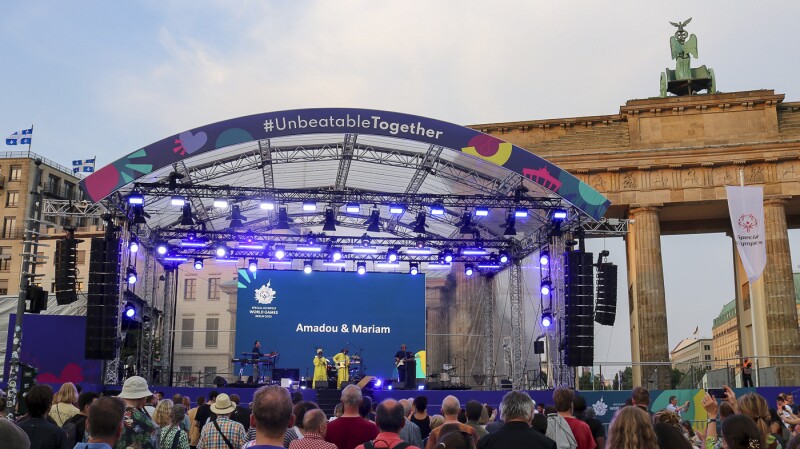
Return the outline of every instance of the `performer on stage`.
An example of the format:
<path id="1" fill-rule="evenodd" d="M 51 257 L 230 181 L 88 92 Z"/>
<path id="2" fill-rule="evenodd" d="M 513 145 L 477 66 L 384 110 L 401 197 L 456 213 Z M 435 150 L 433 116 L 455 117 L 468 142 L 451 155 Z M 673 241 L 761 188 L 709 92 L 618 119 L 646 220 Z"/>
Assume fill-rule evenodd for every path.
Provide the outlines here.
<path id="1" fill-rule="evenodd" d="M 330 361 L 323 356 L 323 349 L 317 349 L 317 353 L 313 360 L 314 368 L 314 375 L 312 384 L 312 388 L 316 388 L 316 381 L 327 381 L 327 367 Z"/>
<path id="2" fill-rule="evenodd" d="M 416 364 L 415 362 L 414 353 L 407 351 L 406 345 L 402 343 L 400 350 L 395 355 L 395 364 L 398 370 L 399 382 L 404 385 L 408 389 L 416 389 Z"/>
<path id="3" fill-rule="evenodd" d="M 252 360 L 259 360 L 263 355 L 260 350 L 261 345 L 260 341 L 256 340 L 253 347 L 251 351 L 251 356 Z M 253 382 L 257 384 L 260 383 L 260 376 L 261 378 L 260 368 L 258 362 L 254 362 L 253 365 Z"/>
<path id="4" fill-rule="evenodd" d="M 260 341 L 256 340 L 253 347 L 251 351 L 253 360 L 254 359 L 260 359 L 263 355 L 260 350 L 261 345 Z"/>
<path id="5" fill-rule="evenodd" d="M 349 381 L 349 368 L 350 364 L 349 349 L 345 348 L 339 353 L 332 357 L 337 369 L 337 388 L 341 389 L 342 382 Z"/>

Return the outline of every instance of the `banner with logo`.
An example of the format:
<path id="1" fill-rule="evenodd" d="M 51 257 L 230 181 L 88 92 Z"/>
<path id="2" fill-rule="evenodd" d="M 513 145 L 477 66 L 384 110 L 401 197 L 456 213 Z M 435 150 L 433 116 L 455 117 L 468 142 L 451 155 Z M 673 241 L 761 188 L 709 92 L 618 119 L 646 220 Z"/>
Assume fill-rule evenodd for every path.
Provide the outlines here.
<path id="1" fill-rule="evenodd" d="M 261 343 L 260 353 L 278 352 L 277 368 L 298 369 L 301 377 L 313 377 L 313 359 L 318 348 L 323 349 L 324 356 L 333 364 L 332 357 L 344 348 L 348 348 L 350 357 L 359 356 L 361 363 L 350 365 L 361 373 L 386 379 L 395 376 L 394 356 L 402 344 L 407 345 L 407 350 L 415 353 L 425 350 L 425 276 L 391 273 L 369 273 L 362 275 L 352 272 L 317 271 L 307 274 L 301 271 L 262 270 L 252 273 L 246 270 L 239 270 L 236 321 L 235 358 L 247 358 L 257 340 Z M 250 375 L 252 368 L 246 364 L 242 374 Z"/>
<path id="2" fill-rule="evenodd" d="M 763 200 L 763 188 L 758 186 L 726 186 L 727 197 L 733 232 L 739 255 L 746 273 L 750 282 L 756 281 L 761 275 L 766 265 L 767 258 L 766 254 Z"/>

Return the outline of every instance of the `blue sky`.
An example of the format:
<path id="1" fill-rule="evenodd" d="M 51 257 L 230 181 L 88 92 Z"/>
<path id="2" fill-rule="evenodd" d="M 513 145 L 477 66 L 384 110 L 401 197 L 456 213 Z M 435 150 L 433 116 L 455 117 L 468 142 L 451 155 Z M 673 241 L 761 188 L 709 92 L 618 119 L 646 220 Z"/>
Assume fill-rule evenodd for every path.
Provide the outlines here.
<path id="1" fill-rule="evenodd" d="M 750 1 L 659 2 L 586 0 L 570 2 L 518 1 L 495 2 L 477 1 L 335 1 L 126 1 L 35 1 L 7 3 L 0 18 L 2 50 L 0 132 L 8 133 L 35 125 L 32 150 L 66 166 L 73 159 L 97 156 L 101 166 L 154 141 L 183 130 L 232 117 L 275 110 L 326 106 L 361 107 L 400 111 L 465 124 L 616 113 L 628 99 L 656 96 L 660 71 L 674 65 L 670 58 L 668 40 L 675 30 L 668 22 L 694 17 L 687 29 L 699 37 L 699 62 L 715 69 L 720 91 L 774 89 L 789 101 L 800 100 L 797 76 L 800 70 L 795 29 L 800 3 L 774 0 L 767 6 Z M 670 342 L 672 347 L 698 325 L 710 336 L 710 322 L 723 303 L 731 299 L 730 246 L 723 236 L 664 237 L 665 257 L 669 310 L 697 309 L 698 323 L 670 322 Z M 626 358 L 628 328 L 618 325 L 610 336 L 602 331 L 597 335 L 609 348 L 609 359 Z M 720 262 L 701 265 L 672 248 L 692 249 L 705 246 Z M 693 279 L 693 291 L 677 288 L 685 279 Z M 624 267 L 624 252 L 617 250 L 612 257 Z M 621 310 L 628 310 L 622 289 Z"/>

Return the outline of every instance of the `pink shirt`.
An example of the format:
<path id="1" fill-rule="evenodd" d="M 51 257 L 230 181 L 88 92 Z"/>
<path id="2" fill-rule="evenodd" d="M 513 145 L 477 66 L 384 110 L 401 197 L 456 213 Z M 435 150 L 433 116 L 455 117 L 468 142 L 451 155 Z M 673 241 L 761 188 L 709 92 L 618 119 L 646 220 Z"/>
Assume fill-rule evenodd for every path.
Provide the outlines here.
<path id="1" fill-rule="evenodd" d="M 377 436 L 373 441 L 381 443 L 372 445 L 382 448 L 384 447 L 384 443 L 388 444 L 389 449 L 404 441 L 399 437 L 399 434 L 390 432 L 380 432 Z M 354 449 L 364 449 L 364 444 L 360 444 Z M 415 446 L 408 446 L 408 449 L 421 449 Z"/>

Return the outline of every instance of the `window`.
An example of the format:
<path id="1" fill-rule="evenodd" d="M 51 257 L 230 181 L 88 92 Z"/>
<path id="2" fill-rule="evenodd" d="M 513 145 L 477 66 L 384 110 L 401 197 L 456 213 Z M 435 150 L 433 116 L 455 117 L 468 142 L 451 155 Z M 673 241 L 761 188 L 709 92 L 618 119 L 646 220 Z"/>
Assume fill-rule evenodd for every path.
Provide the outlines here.
<path id="1" fill-rule="evenodd" d="M 206 348 L 218 348 L 218 340 L 219 318 L 214 318 L 207 318 L 206 322 L 205 345 Z"/>
<path id="2" fill-rule="evenodd" d="M 214 378 L 216 377 L 216 367 L 203 367 L 203 382 L 207 387 L 213 385 Z"/>
<path id="3" fill-rule="evenodd" d="M 705 355 L 704 358 L 705 361 L 707 361 L 711 360 L 711 356 L 709 355 Z"/>
<path id="4" fill-rule="evenodd" d="M 10 271 L 11 251 L 11 247 L 0 247 L 0 271 Z"/>
<path id="5" fill-rule="evenodd" d="M 52 193 L 59 194 L 60 186 L 60 178 L 52 174 L 51 173 L 48 177 L 47 190 Z"/>
<path id="6" fill-rule="evenodd" d="M 19 196 L 19 192 L 17 191 L 9 191 L 8 190 L 7 195 L 6 207 L 14 207 L 18 206 Z"/>
<path id="7" fill-rule="evenodd" d="M 76 264 L 80 265 L 85 264 L 86 251 L 84 250 L 77 250 L 76 255 Z"/>
<path id="8" fill-rule="evenodd" d="M 9 181 L 18 181 L 21 179 L 21 175 L 22 167 L 18 165 L 12 165 L 10 169 L 10 172 Z"/>
<path id="9" fill-rule="evenodd" d="M 3 231 L 2 238 L 14 238 L 16 233 L 16 217 L 5 217 L 4 220 Z"/>
<path id="10" fill-rule="evenodd" d="M 708 351 L 711 350 L 711 346 L 709 345 L 704 345 L 704 350 Z"/>
<path id="11" fill-rule="evenodd" d="M 75 184 L 65 181 L 64 184 L 64 197 L 68 199 L 75 199 L 73 197 L 75 190 Z"/>
<path id="12" fill-rule="evenodd" d="M 0 280 L 0 295 L 8 295 L 8 280 Z"/>
<path id="13" fill-rule="evenodd" d="M 194 318 L 183 318 L 182 321 L 181 346 L 181 348 L 193 348 L 194 323 Z"/>
<path id="14" fill-rule="evenodd" d="M 220 299 L 220 283 L 219 285 L 220 278 L 209 278 L 208 283 L 208 299 L 212 300 L 216 300 Z"/>
<path id="15" fill-rule="evenodd" d="M 196 284 L 197 278 L 189 278 L 184 280 L 184 300 L 196 300 Z"/>

